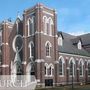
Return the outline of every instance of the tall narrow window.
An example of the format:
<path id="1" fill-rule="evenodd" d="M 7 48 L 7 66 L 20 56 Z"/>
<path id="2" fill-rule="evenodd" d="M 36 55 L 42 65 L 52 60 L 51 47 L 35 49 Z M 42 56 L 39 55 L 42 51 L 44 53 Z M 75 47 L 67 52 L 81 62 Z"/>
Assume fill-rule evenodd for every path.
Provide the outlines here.
<path id="1" fill-rule="evenodd" d="M 33 42 L 31 42 L 29 43 L 30 53 L 30 58 L 34 56 L 34 46 Z"/>
<path id="2" fill-rule="evenodd" d="M 2 30 L 0 30 L 0 45 L 1 47 L 2 41 Z M 0 48 L 0 49 L 1 49 L 2 48 Z"/>
<path id="3" fill-rule="evenodd" d="M 35 16 L 32 16 L 32 17 L 28 19 L 28 36 L 34 34 L 35 30 Z"/>
<path id="4" fill-rule="evenodd" d="M 33 16 L 32 19 L 33 20 L 32 25 L 32 34 L 34 34 L 35 30 L 35 16 Z"/>
<path id="5" fill-rule="evenodd" d="M 59 75 L 63 75 L 62 70 L 63 72 L 62 68 L 63 70 L 63 65 L 61 64 L 63 64 L 61 59 L 60 58 L 59 65 Z"/>
<path id="6" fill-rule="evenodd" d="M 20 22 L 16 21 L 16 27 L 17 33 L 18 35 L 19 27 L 19 23 Z"/>
<path id="7" fill-rule="evenodd" d="M 33 26 L 32 28 L 33 23 L 30 19 L 29 21 L 29 35 L 32 35 L 32 30 Z"/>
<path id="8" fill-rule="evenodd" d="M 45 74 L 47 77 L 48 73 L 48 64 L 46 62 L 44 67 L 45 71 Z"/>
<path id="9" fill-rule="evenodd" d="M 48 43 L 47 42 L 46 51 L 46 56 L 50 56 L 50 48 Z"/>
<path id="10" fill-rule="evenodd" d="M 52 68 L 50 66 L 48 70 L 48 75 L 52 75 Z"/>
<path id="11" fill-rule="evenodd" d="M 48 70 L 48 75 L 52 76 L 53 75 L 53 71 L 54 67 L 53 64 L 50 64 Z"/>
<path id="12" fill-rule="evenodd" d="M 52 29 L 53 21 L 51 17 L 48 19 L 48 34 L 51 35 L 52 35 Z"/>
<path id="13" fill-rule="evenodd" d="M 73 58 L 72 61 L 71 59 L 69 63 L 70 67 L 70 75 L 73 75 L 74 77 L 75 73 L 75 62 Z"/>
<path id="14" fill-rule="evenodd" d="M 43 16 L 43 23 L 44 33 L 47 34 L 47 17 L 45 16 Z"/>
<path id="15" fill-rule="evenodd" d="M 80 69 L 80 76 L 83 76 L 83 65 L 81 60 L 80 62 L 80 67 L 79 65 Z"/>
<path id="16" fill-rule="evenodd" d="M 65 64 L 64 58 L 60 56 L 59 59 L 59 75 L 64 75 L 64 62 Z"/>
<path id="17" fill-rule="evenodd" d="M 46 42 L 46 46 L 45 44 L 46 48 L 46 56 L 50 56 L 51 47 L 51 43 L 50 42 Z"/>
<path id="18" fill-rule="evenodd" d="M 70 65 L 70 75 L 73 75 L 73 62 L 71 60 Z"/>
<path id="19" fill-rule="evenodd" d="M 88 64 L 88 75 L 90 75 L 90 61 Z"/>
<path id="20" fill-rule="evenodd" d="M 45 76 L 47 74 L 47 70 L 45 65 L 44 69 L 45 67 Z"/>

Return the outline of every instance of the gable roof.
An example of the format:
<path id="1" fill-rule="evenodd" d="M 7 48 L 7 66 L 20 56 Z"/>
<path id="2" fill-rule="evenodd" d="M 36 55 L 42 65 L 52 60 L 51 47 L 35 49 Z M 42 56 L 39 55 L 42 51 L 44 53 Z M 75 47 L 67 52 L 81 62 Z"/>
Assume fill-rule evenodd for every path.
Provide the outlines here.
<path id="1" fill-rule="evenodd" d="M 77 43 L 77 41 L 81 38 L 83 44 L 83 41 L 84 37 L 77 36 L 79 37 L 75 36 L 62 32 L 63 37 L 64 38 L 63 41 L 63 45 L 62 46 L 58 46 L 58 48 L 59 52 L 73 54 L 86 56 L 90 56 L 90 52 L 89 54 L 83 47 L 81 50 L 77 48 L 77 46 L 73 44 L 73 42 Z M 58 32 L 58 36 L 59 35 L 61 32 Z M 83 39 L 82 40 L 82 38 L 83 38 Z M 87 38 L 86 37 L 86 39 L 87 39 Z"/>

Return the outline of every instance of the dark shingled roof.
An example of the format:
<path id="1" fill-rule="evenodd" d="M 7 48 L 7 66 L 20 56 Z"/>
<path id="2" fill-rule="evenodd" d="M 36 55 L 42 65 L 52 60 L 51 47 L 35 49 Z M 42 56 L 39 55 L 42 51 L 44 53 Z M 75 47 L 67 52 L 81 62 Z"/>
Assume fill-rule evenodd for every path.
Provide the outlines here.
<path id="1" fill-rule="evenodd" d="M 82 35 L 78 36 L 80 37 L 82 41 L 82 45 L 90 45 L 90 33 Z"/>
<path id="2" fill-rule="evenodd" d="M 89 38 L 90 38 L 90 34 L 82 35 L 81 36 L 74 36 L 63 32 L 58 32 L 58 37 L 61 33 L 63 37 L 63 45 L 62 46 L 58 46 L 58 50 L 63 53 L 76 54 L 76 55 L 90 56 L 90 53 L 87 52 L 85 49 L 82 48 L 81 50 L 79 49 L 74 45 L 74 43 L 78 43 L 79 40 L 81 40 L 82 44 L 86 45 L 85 44 L 88 44 L 88 40 L 90 44 L 90 39 Z M 88 38 L 87 38 L 88 37 Z M 88 39 L 89 39 L 89 40 Z"/>

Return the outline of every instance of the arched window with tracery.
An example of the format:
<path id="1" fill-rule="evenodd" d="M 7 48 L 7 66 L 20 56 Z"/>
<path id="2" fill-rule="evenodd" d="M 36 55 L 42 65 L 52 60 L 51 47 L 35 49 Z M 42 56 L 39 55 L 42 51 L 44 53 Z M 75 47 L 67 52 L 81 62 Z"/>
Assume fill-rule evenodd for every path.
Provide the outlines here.
<path id="1" fill-rule="evenodd" d="M 49 64 L 48 69 L 48 75 L 51 76 L 53 75 L 53 71 L 54 67 L 53 64 Z"/>
<path id="2" fill-rule="evenodd" d="M 70 68 L 70 75 L 73 75 L 74 77 L 75 73 L 75 63 L 74 58 L 71 58 L 69 62 Z"/>
<path id="3" fill-rule="evenodd" d="M 29 49 L 30 53 L 30 57 L 29 55 L 30 59 L 32 57 L 34 57 L 34 43 L 31 41 L 29 44 L 30 51 Z"/>
<path id="4" fill-rule="evenodd" d="M 59 60 L 59 75 L 64 75 L 64 64 L 65 62 L 63 57 L 60 57 Z"/>
<path id="5" fill-rule="evenodd" d="M 88 75 L 90 75 L 90 62 L 88 62 Z"/>
<path id="6" fill-rule="evenodd" d="M 80 60 L 79 65 L 80 72 L 80 76 L 83 76 L 83 60 Z"/>
<path id="7" fill-rule="evenodd" d="M 45 46 L 46 48 L 46 56 L 50 56 L 51 50 L 51 43 L 50 42 L 46 42 Z"/>
<path id="8" fill-rule="evenodd" d="M 53 27 L 52 29 L 53 25 L 53 21 L 51 17 L 48 19 L 48 26 L 47 24 L 48 30 L 49 31 L 47 31 L 49 35 L 53 35 L 52 34 Z"/>
<path id="9" fill-rule="evenodd" d="M 47 17 L 45 16 L 43 16 L 43 23 L 44 33 L 47 34 Z"/>
<path id="10" fill-rule="evenodd" d="M 32 35 L 33 33 L 34 35 L 35 29 L 35 16 L 32 16 L 32 17 L 28 19 L 28 36 Z"/>

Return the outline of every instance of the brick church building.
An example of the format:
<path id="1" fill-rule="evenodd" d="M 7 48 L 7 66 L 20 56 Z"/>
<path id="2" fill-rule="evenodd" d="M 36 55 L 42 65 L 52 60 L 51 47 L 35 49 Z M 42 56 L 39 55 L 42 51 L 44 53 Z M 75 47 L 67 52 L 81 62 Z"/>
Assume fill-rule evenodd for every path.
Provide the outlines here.
<path id="1" fill-rule="evenodd" d="M 78 36 L 74 36 L 57 30 L 57 14 L 55 10 L 53 9 L 51 9 L 41 4 L 38 4 L 33 7 L 25 10 L 24 10 L 22 18 L 18 16 L 17 17 L 15 22 L 14 23 L 10 20 L 6 20 L 1 23 L 0 24 L 0 75 L 24 75 L 28 74 L 35 75 L 36 78 L 38 83 L 36 84 L 42 86 L 47 86 L 62 85 L 71 84 L 72 80 L 72 76 L 73 78 L 73 82 L 76 83 L 90 83 L 90 33 Z"/>

